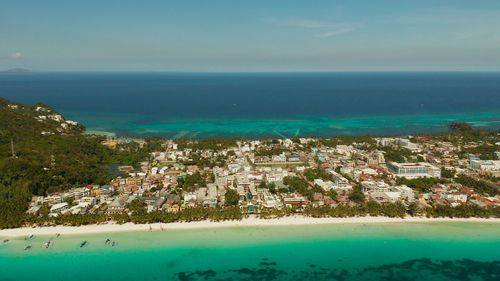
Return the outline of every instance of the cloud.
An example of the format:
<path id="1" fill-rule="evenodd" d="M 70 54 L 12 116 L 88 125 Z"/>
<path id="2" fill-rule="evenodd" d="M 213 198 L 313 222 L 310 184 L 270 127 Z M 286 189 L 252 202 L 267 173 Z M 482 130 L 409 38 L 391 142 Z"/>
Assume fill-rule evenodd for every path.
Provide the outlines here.
<path id="1" fill-rule="evenodd" d="M 292 18 L 284 20 L 275 18 L 268 18 L 270 19 L 265 19 L 264 22 L 266 22 L 274 24 L 280 26 L 299 27 L 302 28 L 324 28 L 329 26 L 330 24 L 328 23 L 316 21 Z"/>
<path id="2" fill-rule="evenodd" d="M 347 33 L 355 31 L 357 29 L 353 28 L 345 27 L 346 28 L 341 28 L 337 30 L 317 34 L 313 35 L 318 38 L 326 38 L 330 37 Z"/>
<path id="3" fill-rule="evenodd" d="M 314 37 L 321 38 L 326 38 L 347 33 L 355 31 L 357 29 L 356 25 L 351 24 L 347 23 L 333 23 L 302 19 L 293 18 L 287 19 L 268 18 L 262 21 L 273 24 L 277 26 L 286 27 L 292 27 L 304 29 L 313 29 L 320 33 L 313 34 Z"/>
<path id="4" fill-rule="evenodd" d="M 17 53 L 14 53 L 10 56 L 14 59 L 18 59 L 22 58 L 22 54 L 19 52 L 15 52 Z"/>

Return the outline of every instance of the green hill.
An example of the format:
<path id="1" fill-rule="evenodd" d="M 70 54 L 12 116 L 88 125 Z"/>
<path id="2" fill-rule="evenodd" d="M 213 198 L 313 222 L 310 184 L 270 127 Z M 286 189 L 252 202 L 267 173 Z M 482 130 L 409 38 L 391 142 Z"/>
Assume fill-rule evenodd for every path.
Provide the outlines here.
<path id="1" fill-rule="evenodd" d="M 40 103 L 33 106 L 22 104 L 14 103 L 0 97 L 0 134 L 6 136 L 22 136 L 33 137 L 39 135 L 74 134 L 78 134 L 84 131 L 85 127 L 75 122 L 66 119 L 58 112 L 46 105 Z"/>
<path id="2" fill-rule="evenodd" d="M 64 116 L 48 106 L 40 103 L 32 106 L 12 102 L 0 97 L 0 228 L 19 226 L 26 217 L 26 210 L 32 195 L 46 195 L 57 191 L 61 191 L 74 187 L 79 187 L 94 183 L 99 184 L 105 184 L 112 178 L 107 164 L 113 163 L 134 164 L 148 158 L 151 152 L 162 148 L 159 140 L 155 138 L 145 139 L 145 145 L 141 146 L 134 142 L 119 145 L 114 149 L 107 147 L 102 144 L 106 137 L 98 136 L 84 135 L 85 126 L 66 120 Z"/>
<path id="3" fill-rule="evenodd" d="M 103 183 L 109 179 L 108 170 L 104 160 L 112 152 L 100 143 L 104 140 L 99 137 L 88 136 L 80 134 L 86 129 L 82 125 L 66 120 L 64 116 L 48 106 L 43 104 L 29 105 L 14 103 L 0 97 L 0 227 L 11 227 L 19 225 L 25 215 L 25 211 L 32 195 L 45 195 L 51 192 L 63 190 L 76 186 L 99 182 Z"/>

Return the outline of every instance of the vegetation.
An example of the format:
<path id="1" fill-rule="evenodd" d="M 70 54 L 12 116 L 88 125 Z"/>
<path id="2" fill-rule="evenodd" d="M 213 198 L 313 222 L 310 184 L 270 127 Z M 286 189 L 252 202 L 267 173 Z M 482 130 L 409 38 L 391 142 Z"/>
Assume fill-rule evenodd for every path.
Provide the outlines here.
<path id="1" fill-rule="evenodd" d="M 457 172 L 453 169 L 447 169 L 444 167 L 442 167 L 441 170 L 441 176 L 445 178 L 450 178 L 448 179 L 454 178 L 454 177 L 456 173 Z"/>
<path id="2" fill-rule="evenodd" d="M 188 191 L 193 191 L 195 186 L 205 186 L 206 184 L 206 179 L 197 171 L 192 174 L 188 174 L 184 177 L 182 177 L 178 178 L 178 187 Z"/>
<path id="3" fill-rule="evenodd" d="M 306 180 L 312 181 L 315 179 L 321 179 L 325 181 L 334 181 L 334 178 L 332 174 L 327 172 L 325 169 L 315 168 L 316 169 L 309 168 L 304 171 L 304 176 L 308 179 Z"/>
<path id="4" fill-rule="evenodd" d="M 431 191 L 431 187 L 432 187 L 437 184 L 442 184 L 447 182 L 447 181 L 443 179 L 435 178 L 424 177 L 413 179 L 407 179 L 403 177 L 398 177 L 396 180 L 398 184 L 402 185 L 406 185 L 416 190 L 421 193 L 427 193 Z"/>
<path id="5" fill-rule="evenodd" d="M 225 193 L 225 201 L 226 205 L 234 206 L 238 204 L 240 197 L 237 191 L 233 189 L 230 189 L 228 188 Z"/>
<path id="6" fill-rule="evenodd" d="M 142 161 L 149 159 L 151 151 L 152 152 L 161 150 L 161 144 L 164 139 L 155 137 L 156 138 L 144 138 L 144 144 L 133 141 L 122 143 L 116 145 L 115 149 L 111 149 L 107 148 L 102 154 L 104 163 L 108 163 L 125 164 L 130 165 L 134 165 Z"/>
<path id="7" fill-rule="evenodd" d="M 303 215 L 314 217 L 336 217 L 373 216 L 382 216 L 395 217 L 416 216 L 462 218 L 477 217 L 488 218 L 492 217 L 496 218 L 500 218 L 500 207 L 481 207 L 473 205 L 461 205 L 454 207 L 443 205 L 439 205 L 435 207 L 422 208 L 418 208 L 415 202 L 406 207 L 399 203 L 390 203 L 380 204 L 373 201 L 369 201 L 356 206 L 342 205 L 334 207 L 327 206 L 317 207 L 308 207 L 303 210 Z M 287 215 L 288 210 L 284 210 L 281 214 L 274 214 L 274 216 Z"/>
<path id="8" fill-rule="evenodd" d="M 475 147 L 465 148 L 461 149 L 464 154 L 473 154 L 478 155 L 480 159 L 485 160 L 495 160 L 495 154 L 493 154 L 497 151 L 500 151 L 500 145 L 492 144 L 485 144 L 487 143 Z"/>
<path id="9" fill-rule="evenodd" d="M 468 187 L 472 188 L 479 193 L 486 194 L 493 196 L 500 194 L 500 191 L 492 187 L 486 183 L 482 181 L 477 180 L 463 174 L 460 174 L 455 180 L 456 182 Z"/>
<path id="10" fill-rule="evenodd" d="M 192 149 L 193 151 L 200 150 L 205 150 L 209 149 L 210 150 L 217 151 L 225 149 L 231 147 L 237 147 L 237 142 L 241 138 L 213 138 L 195 139 L 183 138 L 181 139 L 176 139 L 175 142 L 180 150 L 187 149 Z"/>
<path id="11" fill-rule="evenodd" d="M 410 150 L 403 149 L 399 149 L 388 146 L 383 146 L 385 147 L 378 147 L 378 149 L 385 152 L 384 155 L 386 161 L 389 162 L 406 162 L 411 160 L 411 156 L 413 155 Z"/>
<path id="12" fill-rule="evenodd" d="M 134 142 L 127 144 L 119 145 L 114 149 L 102 145 L 103 137 L 81 135 L 85 129 L 82 125 L 72 126 L 65 130 L 61 129 L 59 122 L 48 119 L 41 122 L 34 118 L 43 115 L 61 115 L 57 112 L 44 104 L 32 106 L 21 104 L 15 104 L 0 97 L 0 228 L 19 226 L 25 216 L 25 212 L 32 195 L 46 195 L 53 192 L 66 190 L 73 187 L 82 186 L 94 183 L 101 184 L 107 183 L 111 178 L 107 164 L 112 163 L 134 164 L 138 161 L 147 159 L 149 152 L 157 148 L 158 141 L 147 139 L 144 146 L 140 147 Z M 42 135 L 42 132 L 50 132 L 50 135 Z M 45 108 L 37 112 L 37 107 Z"/>
<path id="13" fill-rule="evenodd" d="M 350 200 L 359 204 L 364 203 L 366 199 L 364 194 L 361 190 L 359 185 L 353 187 L 353 191 L 348 195 L 349 200 Z"/>
<path id="14" fill-rule="evenodd" d="M 473 131 L 473 130 L 472 126 L 468 123 L 464 122 L 453 121 L 448 124 L 448 129 L 449 127 L 452 131 L 459 132 L 468 132 Z"/>
<path id="15" fill-rule="evenodd" d="M 309 184 L 306 180 L 300 177 L 286 177 L 282 180 L 284 184 L 289 186 L 290 191 L 295 192 L 297 192 L 306 197 L 310 200 L 312 201 L 314 198 L 314 193 L 318 193 L 325 194 L 325 193 L 324 189 L 323 189 L 317 185 L 311 186 Z"/>
<path id="16" fill-rule="evenodd" d="M 335 136 L 337 137 L 327 138 L 321 138 L 319 143 L 327 146 L 334 147 L 337 145 L 351 145 L 354 143 L 360 143 L 375 144 L 375 141 L 372 136 Z"/>
<path id="17" fill-rule="evenodd" d="M 258 188 L 264 189 L 268 189 L 270 193 L 275 194 L 279 191 L 276 189 L 276 185 L 273 183 L 266 184 L 265 182 L 261 182 L 258 186 Z"/>

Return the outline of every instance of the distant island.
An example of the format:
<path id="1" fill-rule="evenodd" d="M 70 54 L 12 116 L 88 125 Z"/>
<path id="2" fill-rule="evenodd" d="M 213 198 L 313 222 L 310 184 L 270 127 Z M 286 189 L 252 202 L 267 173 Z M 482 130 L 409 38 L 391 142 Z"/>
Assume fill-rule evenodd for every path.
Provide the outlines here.
<path id="1" fill-rule="evenodd" d="M 90 224 L 117 223 L 151 224 L 155 223 L 241 221 L 252 224 L 268 224 L 264 220 L 273 219 L 272 224 L 280 222 L 290 224 L 338 222 L 332 218 L 344 218 L 348 221 L 359 222 L 374 221 L 376 217 L 398 219 L 465 218 L 500 219 L 500 132 L 493 130 L 476 130 L 466 123 L 454 122 L 448 124 L 449 132 L 403 136 L 335 136 L 326 138 L 308 137 L 250 139 L 242 138 L 167 139 L 156 137 L 129 137 L 111 138 L 84 134 L 85 126 L 69 120 L 49 106 L 41 103 L 30 105 L 15 103 L 0 97 L 0 229 L 28 226 L 68 225 L 77 226 Z"/>
<path id="2" fill-rule="evenodd" d="M 5 71 L 0 71 L 0 74 L 28 74 L 33 72 L 27 69 L 21 68 L 12 68 L 14 69 L 3 70 Z"/>

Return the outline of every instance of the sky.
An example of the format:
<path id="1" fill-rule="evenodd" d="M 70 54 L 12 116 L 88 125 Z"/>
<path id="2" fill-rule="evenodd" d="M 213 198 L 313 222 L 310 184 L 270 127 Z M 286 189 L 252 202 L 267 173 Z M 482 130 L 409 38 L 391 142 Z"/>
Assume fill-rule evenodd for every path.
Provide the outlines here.
<path id="1" fill-rule="evenodd" d="M 0 69 L 25 68 L 37 71 L 201 71 L 205 72 L 340 71 L 500 71 L 500 0 L 494 0 L 378 0 L 339 0 L 335 1 L 317 0 L 300 1 L 294 0 L 209 0 L 143 0 L 139 1 L 123 0 L 116 1 L 102 0 L 69 1 L 37 0 L 0 0 Z"/>

